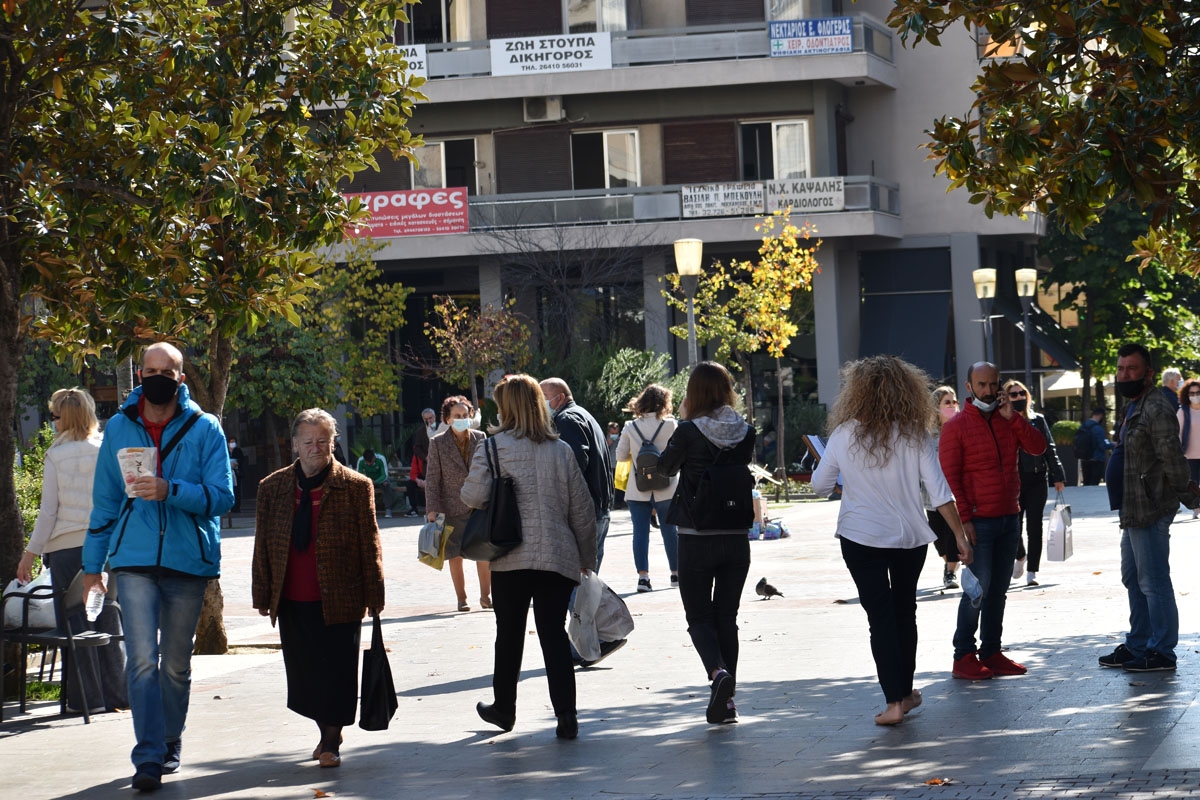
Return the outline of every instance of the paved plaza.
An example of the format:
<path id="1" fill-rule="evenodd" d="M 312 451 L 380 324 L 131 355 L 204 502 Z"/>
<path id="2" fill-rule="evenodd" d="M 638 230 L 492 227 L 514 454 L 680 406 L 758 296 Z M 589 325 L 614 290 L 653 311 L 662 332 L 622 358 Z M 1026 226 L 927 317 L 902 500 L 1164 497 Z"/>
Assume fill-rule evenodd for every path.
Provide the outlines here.
<path id="1" fill-rule="evenodd" d="M 400 705 L 389 731 L 373 733 L 347 728 L 341 769 L 323 770 L 306 759 L 317 742 L 316 725 L 288 711 L 277 633 L 251 608 L 249 586 L 253 518 L 244 515 L 224 536 L 223 586 L 233 655 L 195 658 L 192 700 L 180 774 L 165 777 L 162 798 L 312 798 L 318 789 L 334 798 L 793 798 L 1092 798 L 1200 797 L 1200 595 L 1191 565 L 1200 557 L 1200 525 L 1187 511 L 1176 518 L 1173 560 L 1181 622 L 1179 672 L 1136 675 L 1097 667 L 1096 657 L 1121 643 L 1128 610 L 1119 577 L 1118 528 L 1103 487 L 1076 487 L 1066 493 L 1075 511 L 1075 556 L 1065 564 L 1043 562 L 1037 588 L 1014 581 L 1009 597 L 1004 640 L 1011 656 L 1029 667 L 1029 675 L 970 684 L 950 678 L 954 620 L 960 592 L 942 592 L 940 563 L 932 549 L 920 584 L 918 682 L 926 702 L 899 727 L 879 729 L 871 720 L 884 705 L 870 654 L 866 620 L 833 536 L 838 502 L 800 502 L 783 510 L 792 538 L 751 544 L 753 561 L 739 620 L 742 638 L 737 726 L 706 724 L 707 677 L 688 639 L 677 591 L 670 589 L 661 541 L 652 530 L 651 565 L 656 592 L 637 595 L 628 512 L 616 511 L 601 575 L 625 597 L 637 624 L 627 647 L 592 669 L 577 672 L 580 738 L 558 741 L 531 618 L 514 732 L 504 734 L 477 719 L 474 703 L 489 700 L 494 617 L 479 608 L 472 568 L 467 566 L 471 613 L 457 613 L 449 576 L 416 562 L 416 519 L 382 520 L 388 595 L 384 624 Z M 132 726 L 128 713 L 98 715 L 92 724 L 56 716 L 57 704 L 39 704 L 22 717 L 10 703 L 0 728 L 0 791 L 5 799 L 130 797 Z M 761 602 L 752 586 L 765 575 L 785 597 Z"/>

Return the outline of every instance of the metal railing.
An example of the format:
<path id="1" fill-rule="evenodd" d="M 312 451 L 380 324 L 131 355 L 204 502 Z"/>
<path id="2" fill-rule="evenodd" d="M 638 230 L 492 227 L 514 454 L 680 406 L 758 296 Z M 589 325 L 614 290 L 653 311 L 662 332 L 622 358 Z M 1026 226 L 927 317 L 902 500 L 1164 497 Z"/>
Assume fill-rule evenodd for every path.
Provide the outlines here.
<path id="1" fill-rule="evenodd" d="M 714 25 L 683 28 L 618 31 L 610 32 L 613 69 L 635 66 L 765 58 L 770 57 L 770 42 L 767 22 L 737 25 Z M 426 44 L 428 76 L 430 80 L 487 76 L 491 74 L 490 43 L 486 40 Z M 894 63 L 894 35 L 886 25 L 869 16 L 853 17 L 852 52 L 871 54 L 889 63 Z"/>
<path id="2" fill-rule="evenodd" d="M 470 229 L 475 230 L 684 220 L 680 185 L 563 192 L 548 192 L 476 196 L 469 199 Z M 845 211 L 874 211 L 898 216 L 900 212 L 899 184 L 868 176 L 845 176 L 844 181 Z M 810 212 L 815 214 L 840 212 Z"/>

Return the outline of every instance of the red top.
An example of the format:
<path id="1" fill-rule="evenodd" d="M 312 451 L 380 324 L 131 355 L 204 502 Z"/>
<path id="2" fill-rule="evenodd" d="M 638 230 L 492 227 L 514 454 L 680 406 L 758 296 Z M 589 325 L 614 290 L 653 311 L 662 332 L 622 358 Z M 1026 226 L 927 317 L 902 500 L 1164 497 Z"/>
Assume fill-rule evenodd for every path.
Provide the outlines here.
<path id="1" fill-rule="evenodd" d="M 154 442 L 157 452 L 156 462 L 157 466 L 157 476 L 162 477 L 162 462 L 161 458 L 162 436 L 165 428 L 170 420 L 162 423 L 152 423 L 147 420 L 144 415 L 144 405 L 146 401 L 144 397 L 140 397 L 138 404 L 139 415 L 144 426 Z"/>
<path id="2" fill-rule="evenodd" d="M 282 592 L 282 599 L 304 602 L 321 601 L 321 597 L 317 567 L 315 540 L 317 536 L 319 512 L 322 494 L 322 488 L 311 490 L 311 522 L 312 538 L 307 549 L 301 553 L 292 543 L 290 549 Z M 301 491 L 297 485 L 296 492 L 296 513 L 301 513 L 299 506 Z"/>

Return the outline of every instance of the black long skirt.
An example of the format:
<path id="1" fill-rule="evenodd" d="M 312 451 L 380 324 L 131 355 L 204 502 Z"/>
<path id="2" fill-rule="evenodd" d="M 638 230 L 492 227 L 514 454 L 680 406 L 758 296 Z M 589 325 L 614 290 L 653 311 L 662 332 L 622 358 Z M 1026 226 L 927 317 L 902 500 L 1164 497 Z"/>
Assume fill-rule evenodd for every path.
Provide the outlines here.
<path id="1" fill-rule="evenodd" d="M 358 693 L 358 671 L 361 631 L 361 622 L 326 625 L 323 619 L 321 601 L 303 602 L 281 600 L 278 621 L 288 688 L 287 708 L 324 726 L 349 726 L 355 722 Z"/>

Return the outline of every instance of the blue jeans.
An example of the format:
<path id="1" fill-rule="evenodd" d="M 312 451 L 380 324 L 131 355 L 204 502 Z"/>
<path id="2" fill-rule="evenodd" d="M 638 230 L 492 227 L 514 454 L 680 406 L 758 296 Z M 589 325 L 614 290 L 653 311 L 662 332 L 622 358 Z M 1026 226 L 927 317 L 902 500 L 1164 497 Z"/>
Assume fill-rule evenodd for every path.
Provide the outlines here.
<path id="1" fill-rule="evenodd" d="M 1178 612 L 1171 579 L 1169 562 L 1170 544 L 1169 527 L 1173 517 L 1168 514 L 1148 528 L 1123 528 L 1120 545 L 1122 582 L 1127 589 L 1130 609 L 1130 628 L 1125 644 L 1139 658 L 1148 650 L 1154 650 L 1172 661 L 1176 660 L 1175 649 L 1178 642 Z"/>
<path id="2" fill-rule="evenodd" d="M 652 502 L 627 500 L 633 528 L 633 552 L 636 570 L 640 573 L 649 573 L 648 555 L 651 507 L 656 511 L 670 570 L 674 573 L 678 571 L 678 535 L 677 526 L 669 524 L 665 521 L 672 501 L 668 498 Z"/>
<path id="3" fill-rule="evenodd" d="M 975 635 L 978 628 L 980 634 L 979 659 L 985 659 L 1000 651 L 1006 596 L 1020 539 L 1020 514 L 1015 514 L 996 518 L 976 518 L 972 520 L 976 536 L 973 562 L 969 567 L 982 587 L 982 601 L 979 609 L 973 606 L 967 594 L 963 593 L 958 611 L 957 625 L 953 640 L 955 661 L 976 650 Z"/>
<path id="4" fill-rule="evenodd" d="M 191 677 L 190 662 L 194 638 L 208 579 L 123 571 L 116 573 L 125 629 L 127 657 L 126 675 L 136 743 L 131 755 L 132 764 L 162 763 L 167 742 L 180 740 L 184 729 L 189 700 Z"/>
<path id="5" fill-rule="evenodd" d="M 723 668 L 736 677 L 739 654 L 737 617 L 742 593 L 750 564 L 750 545 L 746 534 L 703 535 L 687 534 L 679 536 L 679 592 L 688 625 L 688 633 L 710 679 L 714 669 Z"/>

